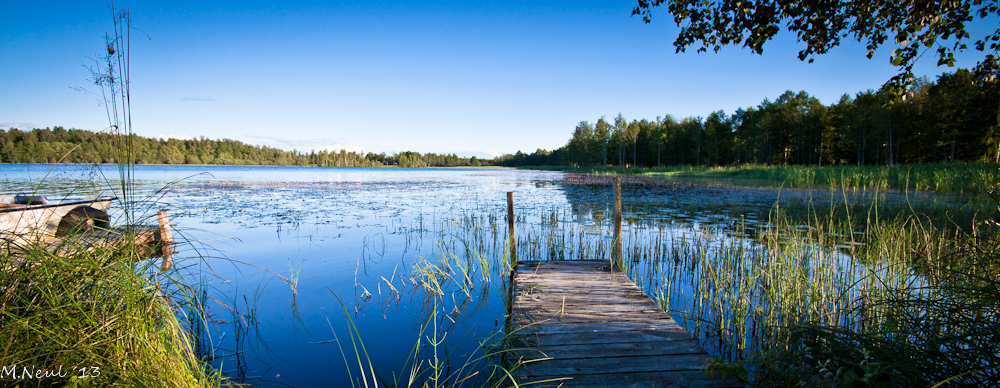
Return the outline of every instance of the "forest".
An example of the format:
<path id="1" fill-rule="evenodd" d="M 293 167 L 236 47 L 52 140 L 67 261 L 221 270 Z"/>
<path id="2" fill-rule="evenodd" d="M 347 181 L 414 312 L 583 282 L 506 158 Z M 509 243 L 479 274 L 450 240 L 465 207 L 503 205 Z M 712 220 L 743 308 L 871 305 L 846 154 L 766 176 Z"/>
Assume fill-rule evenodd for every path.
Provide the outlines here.
<path id="1" fill-rule="evenodd" d="M 591 166 L 668 166 L 672 165 L 711 166 L 740 164 L 787 165 L 894 165 L 900 163 L 917 163 L 962 161 L 971 162 L 1000 162 L 1000 80 L 979 81 L 968 69 L 940 75 L 935 82 L 919 77 L 906 94 L 890 100 L 885 92 L 869 90 L 851 96 L 846 94 L 833 104 L 825 105 L 805 91 L 784 93 L 773 100 L 766 99 L 757 106 L 739 109 L 731 115 L 720 110 L 703 117 L 676 118 L 668 115 L 651 120 L 647 119 L 627 121 L 621 114 L 613 118 L 600 117 L 596 122 L 582 121 L 576 126 L 568 143 L 555 151 L 538 150 L 530 154 L 503 155 L 495 160 L 497 165 L 514 166 L 534 165 Z"/>
<path id="2" fill-rule="evenodd" d="M 264 146 L 256 146 L 229 139 L 213 140 L 204 137 L 186 140 L 174 139 L 155 139 L 132 135 L 133 164 L 251 165 L 346 167 L 366 167 L 392 165 L 403 167 L 451 167 L 484 165 L 477 157 L 463 158 L 454 155 L 423 154 L 407 151 L 388 156 L 384 153 L 368 153 L 364 155 L 344 150 L 337 152 L 324 151 L 304 153 L 296 151 L 291 152 Z M 57 127 L 24 131 L 14 128 L 7 130 L 0 129 L 0 163 L 110 163 L 129 162 L 116 160 L 120 155 L 121 136 L 109 133 Z"/>
<path id="3" fill-rule="evenodd" d="M 530 154 L 519 151 L 489 160 L 445 154 L 406 151 L 391 155 L 369 153 L 314 151 L 308 153 L 251 145 L 228 139 L 153 139 L 132 135 L 133 164 L 266 165 L 340 167 L 392 166 L 409 167 L 513 166 L 719 166 L 745 164 L 778 165 L 850 165 L 867 166 L 960 161 L 1000 163 L 1000 80 L 980 80 L 966 69 L 940 75 L 935 82 L 919 77 L 905 94 L 891 100 L 886 92 L 870 90 L 840 97 L 834 104 L 826 105 L 804 91 L 787 91 L 775 99 L 728 114 L 720 110 L 703 117 L 676 118 L 670 115 L 655 118 L 627 121 L 623 116 L 578 122 L 567 144 L 553 151 L 538 149 Z M 116 143 L 122 139 L 111 133 L 57 127 L 24 131 L 14 128 L 0 131 L 0 163 L 117 163 Z"/>

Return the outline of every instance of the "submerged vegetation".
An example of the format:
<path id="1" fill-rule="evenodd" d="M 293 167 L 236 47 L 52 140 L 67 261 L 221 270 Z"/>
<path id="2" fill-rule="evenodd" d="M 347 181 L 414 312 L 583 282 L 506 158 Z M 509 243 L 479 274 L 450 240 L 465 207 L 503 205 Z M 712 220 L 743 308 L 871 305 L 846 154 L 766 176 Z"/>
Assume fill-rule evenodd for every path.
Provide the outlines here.
<path id="1" fill-rule="evenodd" d="M 670 178 L 677 177 L 729 180 L 735 183 L 756 184 L 794 188 L 816 188 L 879 191 L 895 190 L 902 191 L 926 191 L 944 194 L 949 193 L 978 195 L 989 191 L 1000 179 L 1000 166 L 989 163 L 950 163 L 946 164 L 922 164 L 883 166 L 797 166 L 793 165 L 771 166 L 752 164 L 732 166 L 700 167 L 683 166 L 651 168 L 619 168 L 615 167 L 575 169 L 571 171 L 601 174 L 623 174 Z"/>

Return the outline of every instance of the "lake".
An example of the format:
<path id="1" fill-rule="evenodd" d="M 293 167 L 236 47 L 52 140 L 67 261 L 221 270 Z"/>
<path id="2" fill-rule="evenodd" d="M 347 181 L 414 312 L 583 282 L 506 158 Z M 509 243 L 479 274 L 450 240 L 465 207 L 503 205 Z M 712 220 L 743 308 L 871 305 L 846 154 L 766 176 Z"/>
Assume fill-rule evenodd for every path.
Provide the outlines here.
<path id="1" fill-rule="evenodd" d="M 503 337 L 505 306 L 506 191 L 514 192 L 519 258 L 524 259 L 607 258 L 611 242 L 612 189 L 610 177 L 553 172 L 503 169 L 449 169 L 179 166 L 135 166 L 132 180 L 137 214 L 143 223 L 155 223 L 155 210 L 167 209 L 179 244 L 170 275 L 204 295 L 207 315 L 201 337 L 206 357 L 233 378 L 268 385 L 315 386 L 361 378 L 356 352 L 380 374 L 406 375 L 405 363 L 420 338 L 419 354 L 431 360 L 435 350 L 447 362 L 445 370 L 460 378 L 487 361 L 481 340 Z M 653 180 L 628 176 L 623 187 L 625 256 L 642 288 L 677 315 L 708 316 L 695 308 L 703 296 L 696 271 L 678 272 L 682 261 L 661 260 L 667 251 L 688 249 L 671 241 L 696 241 L 707 246 L 751 244 L 753 229 L 767 226 L 766 215 L 775 202 L 806 204 L 843 201 L 848 196 L 813 190 L 741 187 L 703 182 Z M 1 165 L 2 195 L 38 193 L 56 200 L 98 195 L 121 195 L 118 166 L 59 165 Z M 929 195 L 851 193 L 851 201 L 926 202 L 932 207 L 948 202 Z M 846 249 L 830 248 L 836 271 L 859 272 Z M 695 319 L 681 322 L 706 342 L 710 336 Z M 352 344 L 352 332 L 363 341 L 364 351 Z M 725 346 L 707 346 L 711 352 L 726 355 Z M 110 214 L 121 221 L 122 208 L 116 205 Z M 442 345 L 435 349 L 428 342 L 443 337 Z"/>

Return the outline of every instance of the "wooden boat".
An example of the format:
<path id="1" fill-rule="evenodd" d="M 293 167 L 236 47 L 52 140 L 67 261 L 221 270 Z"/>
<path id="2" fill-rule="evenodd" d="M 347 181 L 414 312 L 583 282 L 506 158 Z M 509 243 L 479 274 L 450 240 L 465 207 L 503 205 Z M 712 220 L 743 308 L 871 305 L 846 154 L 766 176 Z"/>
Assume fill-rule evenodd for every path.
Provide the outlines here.
<path id="1" fill-rule="evenodd" d="M 135 252 L 145 257 L 162 257 L 162 270 L 168 270 L 172 267 L 173 239 L 165 210 L 159 211 L 157 215 L 159 225 L 110 226 L 107 210 L 116 197 L 102 197 L 56 203 L 51 203 L 43 196 L 0 197 L 0 250 L 11 254 L 10 246 L 29 246 L 34 243 L 41 243 L 53 251 L 64 250 L 88 249 L 98 246 L 112 246 L 130 242 L 140 249 Z M 24 263 L 14 250 L 13 261 L 7 262 L 2 271 L 8 271 Z"/>
<path id="2" fill-rule="evenodd" d="M 98 228 L 107 229 L 110 225 L 107 210 L 116 197 L 102 197 L 56 203 L 51 203 L 43 196 L 38 196 L 16 195 L 18 196 L 0 197 L 0 239 L 12 241 L 40 240 L 55 237 L 62 237 L 78 232 Z"/>

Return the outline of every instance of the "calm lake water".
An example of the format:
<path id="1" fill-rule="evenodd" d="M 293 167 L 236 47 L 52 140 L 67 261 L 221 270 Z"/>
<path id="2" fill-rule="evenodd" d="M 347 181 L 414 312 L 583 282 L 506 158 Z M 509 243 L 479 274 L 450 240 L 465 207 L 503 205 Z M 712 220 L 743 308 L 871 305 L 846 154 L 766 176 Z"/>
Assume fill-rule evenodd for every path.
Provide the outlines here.
<path id="1" fill-rule="evenodd" d="M 135 166 L 133 181 L 140 215 L 153 224 L 157 209 L 168 209 L 177 234 L 187 242 L 177 248 L 176 267 L 170 273 L 206 293 L 209 316 L 205 347 L 214 364 L 234 378 L 277 386 L 345 385 L 349 378 L 344 354 L 350 360 L 352 377 L 359 377 L 349 322 L 353 322 L 375 369 L 381 373 L 407 374 L 401 369 L 421 334 L 422 323 L 432 318 L 445 339 L 441 350 L 453 361 L 451 373 L 467 359 L 482 356 L 481 339 L 503 334 L 505 309 L 502 260 L 506 238 L 506 192 L 513 190 L 521 259 L 568 259 L 605 256 L 611 241 L 611 178 L 553 172 L 494 169 L 443 169 L 179 166 Z M 777 201 L 804 202 L 830 195 L 825 193 L 627 178 L 623 192 L 626 238 L 648 241 L 656 233 L 727 235 L 736 223 L 752 224 Z M 57 200 L 96 195 L 118 195 L 118 166 L 0 165 L 0 195 L 39 193 Z M 436 299 L 420 288 L 412 276 L 423 264 L 464 263 L 470 268 L 469 283 L 449 282 Z M 692 299 L 690 290 L 667 286 L 670 309 L 683 311 Z M 643 287 L 653 295 L 663 295 L 662 279 L 643 278 Z M 471 264 L 478 257 L 491 264 L 488 269 Z M 121 208 L 116 206 L 111 215 L 120 218 Z M 296 283 L 296 294 L 286 280 Z M 421 352 L 433 351 L 422 343 Z"/>

